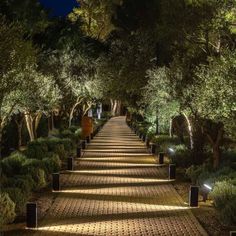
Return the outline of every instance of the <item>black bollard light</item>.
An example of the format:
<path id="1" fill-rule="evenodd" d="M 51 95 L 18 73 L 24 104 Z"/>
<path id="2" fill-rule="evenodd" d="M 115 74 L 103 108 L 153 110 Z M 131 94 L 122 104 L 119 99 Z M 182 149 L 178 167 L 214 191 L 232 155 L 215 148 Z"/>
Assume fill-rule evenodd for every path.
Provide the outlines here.
<path id="1" fill-rule="evenodd" d="M 94 133 L 91 133 L 90 137 L 91 139 L 92 141 L 94 137 Z"/>
<path id="2" fill-rule="evenodd" d="M 52 187 L 53 191 L 59 191 L 60 189 L 60 174 L 58 173 L 53 173 L 52 176 Z"/>
<path id="3" fill-rule="evenodd" d="M 90 136 L 87 136 L 86 139 L 86 141 L 89 145 L 90 141 Z"/>
<path id="4" fill-rule="evenodd" d="M 189 206 L 192 207 L 198 207 L 198 199 L 199 187 L 197 186 L 190 186 L 189 195 Z"/>
<path id="5" fill-rule="evenodd" d="M 165 153 L 161 152 L 159 154 L 159 164 L 164 164 L 164 154 Z"/>
<path id="6" fill-rule="evenodd" d="M 81 147 L 77 147 L 77 151 L 76 151 L 78 159 L 80 157 L 81 157 L 82 152 L 81 151 Z"/>
<path id="7" fill-rule="evenodd" d="M 156 153 L 156 145 L 155 144 L 151 144 L 151 153 L 154 154 Z"/>
<path id="8" fill-rule="evenodd" d="M 69 157 L 68 159 L 67 157 L 67 169 L 71 171 L 73 170 L 73 157 Z"/>
<path id="9" fill-rule="evenodd" d="M 170 164 L 169 167 L 169 180 L 173 180 L 176 179 L 176 165 L 174 164 Z"/>
<path id="10" fill-rule="evenodd" d="M 146 136 L 144 134 L 142 137 L 142 141 L 145 142 L 146 138 Z"/>
<path id="11" fill-rule="evenodd" d="M 139 133 L 139 138 L 142 139 L 142 133 Z"/>
<path id="12" fill-rule="evenodd" d="M 26 206 L 26 227 L 29 228 L 37 228 L 37 203 L 27 203 Z"/>
<path id="13" fill-rule="evenodd" d="M 86 141 L 84 139 L 81 143 L 82 150 L 83 149 L 87 148 L 86 147 Z"/>
<path id="14" fill-rule="evenodd" d="M 146 139 L 146 145 L 149 149 L 150 143 L 150 141 L 147 137 Z"/>

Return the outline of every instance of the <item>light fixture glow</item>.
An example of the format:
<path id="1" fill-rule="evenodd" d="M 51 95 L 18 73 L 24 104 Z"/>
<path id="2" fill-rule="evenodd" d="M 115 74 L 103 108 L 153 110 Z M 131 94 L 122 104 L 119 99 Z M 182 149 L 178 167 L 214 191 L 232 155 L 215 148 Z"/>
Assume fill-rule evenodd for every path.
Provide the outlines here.
<path id="1" fill-rule="evenodd" d="M 208 189 L 208 190 L 212 190 L 212 187 L 210 185 L 206 184 L 204 184 L 204 187 Z"/>
<path id="2" fill-rule="evenodd" d="M 168 148 L 168 149 L 171 153 L 175 153 L 175 150 L 172 148 Z"/>

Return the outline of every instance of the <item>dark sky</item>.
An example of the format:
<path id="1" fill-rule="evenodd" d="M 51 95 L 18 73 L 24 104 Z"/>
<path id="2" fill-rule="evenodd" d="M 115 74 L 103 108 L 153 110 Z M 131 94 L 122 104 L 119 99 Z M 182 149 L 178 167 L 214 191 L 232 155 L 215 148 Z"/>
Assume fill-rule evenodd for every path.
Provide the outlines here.
<path id="1" fill-rule="evenodd" d="M 39 0 L 44 7 L 50 10 L 52 16 L 59 16 L 63 17 L 67 15 L 68 13 L 72 11 L 72 9 L 76 6 L 78 6 L 78 2 L 77 4 L 76 0 Z"/>

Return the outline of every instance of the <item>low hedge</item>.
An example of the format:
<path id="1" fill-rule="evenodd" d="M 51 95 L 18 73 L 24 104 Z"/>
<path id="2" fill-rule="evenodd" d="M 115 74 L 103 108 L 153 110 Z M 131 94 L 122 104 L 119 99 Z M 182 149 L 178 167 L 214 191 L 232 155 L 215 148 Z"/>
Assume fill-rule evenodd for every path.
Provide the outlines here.
<path id="1" fill-rule="evenodd" d="M 8 194 L 11 199 L 15 204 L 15 212 L 18 214 L 22 215 L 25 211 L 25 205 L 30 196 L 29 193 L 28 193 L 22 189 L 14 187 L 8 187 L 10 188 L 5 188 L 3 191 Z"/>
<path id="2" fill-rule="evenodd" d="M 55 138 L 41 138 L 30 143 L 26 153 L 27 157 L 31 159 L 37 159 L 41 160 L 51 154 L 48 153 L 53 153 L 57 154 L 60 158 L 62 160 L 66 158 L 71 155 L 75 154 L 75 152 L 76 144 L 69 138 L 62 138 L 64 139 L 53 137 Z M 41 148 L 43 149 L 41 151 L 40 147 Z"/>
<path id="3" fill-rule="evenodd" d="M 27 159 L 24 155 L 19 152 L 13 152 L 9 157 L 5 158 L 0 162 L 1 168 L 3 174 L 8 177 L 13 177 L 11 176 L 19 174 L 21 173 L 21 169 L 23 164 L 26 160 Z"/>
<path id="4" fill-rule="evenodd" d="M 168 156 L 170 157 L 170 162 L 175 164 L 179 167 L 187 168 L 188 167 L 193 163 L 193 158 L 191 150 L 190 150 L 184 145 L 174 145 L 176 146 L 171 146 L 172 150 L 171 151 L 167 149 Z"/>
<path id="5" fill-rule="evenodd" d="M 181 143 L 180 140 L 176 137 L 171 137 L 167 135 L 157 135 L 159 136 L 154 136 L 151 141 L 156 144 L 159 151 L 162 152 L 167 152 L 168 150 L 168 148 L 178 145 L 182 144 Z"/>
<path id="6" fill-rule="evenodd" d="M 12 200 L 7 193 L 3 192 L 1 192 L 0 195 L 0 213 L 1 211 L 0 218 L 0 226 L 4 225 L 5 224 L 12 223 L 14 220 L 16 216 L 15 209 L 15 204 Z"/>
<path id="7" fill-rule="evenodd" d="M 222 181 L 226 180 L 229 181 L 236 182 L 236 171 L 230 167 L 226 166 L 223 167 L 217 170 L 218 171 L 213 170 L 210 164 L 203 164 L 205 165 L 195 166 L 193 165 L 186 170 L 186 175 L 190 180 L 191 178 L 192 183 L 196 183 L 197 184 L 202 185 L 205 183 L 213 184 L 218 181 Z"/>
<path id="8" fill-rule="evenodd" d="M 214 202 L 214 204 L 220 215 L 221 220 L 226 224 L 233 225 L 235 225 L 236 221 L 236 213 L 235 215 L 236 209 L 236 185 L 232 184 L 229 180 L 226 180 L 222 181 L 216 182 L 210 195 Z"/>

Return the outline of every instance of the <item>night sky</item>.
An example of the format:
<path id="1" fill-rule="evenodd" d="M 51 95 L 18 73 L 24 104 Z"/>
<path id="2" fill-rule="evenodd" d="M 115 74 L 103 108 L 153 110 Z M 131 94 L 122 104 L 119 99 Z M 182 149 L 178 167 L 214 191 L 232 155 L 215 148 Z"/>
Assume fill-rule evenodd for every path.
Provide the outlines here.
<path id="1" fill-rule="evenodd" d="M 70 13 L 75 6 L 78 6 L 78 2 L 77 4 L 76 0 L 39 0 L 44 7 L 50 11 L 52 17 L 53 16 L 58 16 L 63 17 Z"/>

